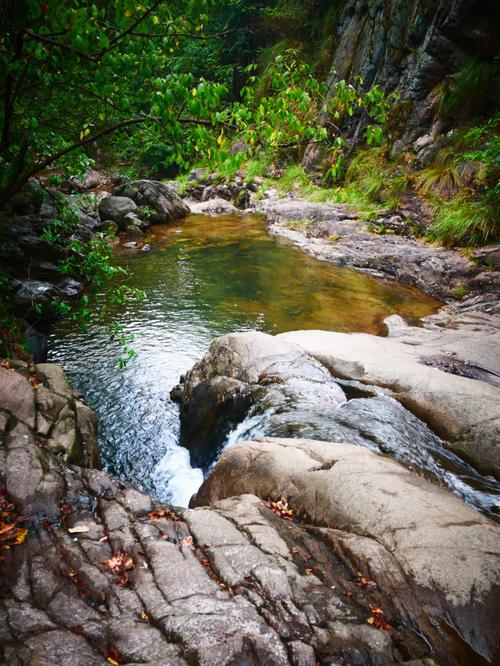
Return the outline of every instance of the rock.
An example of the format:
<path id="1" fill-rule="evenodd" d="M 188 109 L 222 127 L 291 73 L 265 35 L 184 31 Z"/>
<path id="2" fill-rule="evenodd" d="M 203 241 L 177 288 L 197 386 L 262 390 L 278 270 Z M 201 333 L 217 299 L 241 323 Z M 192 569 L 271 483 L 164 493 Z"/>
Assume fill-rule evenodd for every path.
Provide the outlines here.
<path id="1" fill-rule="evenodd" d="M 68 183 L 68 187 L 79 192 L 85 192 L 98 187 L 104 182 L 104 177 L 100 172 L 92 169 L 87 169 L 82 177 L 71 177 Z"/>
<path id="2" fill-rule="evenodd" d="M 84 284 L 72 278 L 67 277 L 62 280 L 58 281 L 55 286 L 57 291 L 58 296 L 64 299 L 73 299 L 80 295 L 84 288 Z"/>
<path id="3" fill-rule="evenodd" d="M 129 226 L 134 226 L 140 230 L 146 230 L 149 226 L 149 222 L 143 220 L 139 218 L 137 214 L 133 212 L 126 214 L 124 220 L 124 225 L 126 230 L 128 230 Z"/>
<path id="4" fill-rule="evenodd" d="M 490 269 L 490 270 L 495 269 L 498 271 L 500 270 L 500 246 L 496 245 L 497 246 L 489 246 L 477 248 L 473 250 L 472 254 L 472 258 L 476 261 Z"/>
<path id="5" fill-rule="evenodd" d="M 287 343 L 298 344 L 316 359 L 320 360 L 337 376 L 359 380 L 364 384 L 382 386 L 391 390 L 396 398 L 446 440 L 446 446 L 469 461 L 485 474 L 500 475 L 498 448 L 500 441 L 500 389 L 486 382 L 441 371 L 424 361 L 428 358 L 452 358 L 463 363 L 491 367 L 499 373 L 500 365 L 495 359 L 500 359 L 500 335 L 473 336 L 453 331 L 437 333 L 410 328 L 404 339 L 379 338 L 364 334 L 327 333 L 319 331 L 284 334 L 278 337 Z"/>
<path id="6" fill-rule="evenodd" d="M 238 210 L 231 202 L 221 198 L 214 198 L 216 199 L 211 199 L 197 203 L 189 203 L 190 212 L 193 214 L 215 215 L 224 214 L 230 214 L 238 212 Z"/>
<path id="7" fill-rule="evenodd" d="M 119 231 L 119 227 L 117 223 L 111 220 L 105 220 L 101 222 L 99 229 L 108 235 L 112 236 L 116 236 Z"/>
<path id="8" fill-rule="evenodd" d="M 10 198 L 8 202 L 8 207 L 15 212 L 24 215 L 30 215 L 38 213 L 42 204 L 44 196 L 44 191 L 37 182 L 32 180 L 25 184 L 23 190 L 17 193 Z"/>
<path id="9" fill-rule="evenodd" d="M 41 363 L 46 361 L 48 350 L 47 337 L 35 329 L 31 326 L 28 326 L 24 332 L 24 337 L 29 347 L 29 352 L 35 363 Z"/>
<path id="10" fill-rule="evenodd" d="M 434 460 L 444 446 L 474 465 L 481 473 L 498 475 L 498 444 L 500 440 L 500 383 L 494 373 L 500 371 L 499 334 L 472 335 L 456 331 L 441 332 L 405 327 L 389 319 L 391 337 L 383 338 L 369 335 L 311 331 L 290 332 L 273 337 L 262 333 L 250 332 L 227 335 L 215 340 L 206 355 L 186 376 L 177 394 L 181 401 L 181 441 L 191 452 L 193 462 L 206 468 L 222 448 L 240 439 L 263 435 L 312 437 L 337 441 L 353 441 L 395 456 L 408 464 L 415 465 L 437 477 L 443 476 Z M 450 487 L 461 488 L 458 477 L 455 485 L 450 479 Z M 459 475 L 460 457 L 453 461 Z M 345 405 L 346 391 L 350 398 Z"/>
<path id="11" fill-rule="evenodd" d="M 184 217 L 189 213 L 189 209 L 179 196 L 175 191 L 159 181 L 137 180 L 125 184 L 113 190 L 113 194 L 117 196 L 131 198 L 139 206 L 147 206 L 156 212 L 151 218 L 151 222 L 160 223 L 165 223 L 180 218 Z"/>
<path id="12" fill-rule="evenodd" d="M 188 180 L 192 182 L 195 182 L 200 184 L 205 185 L 211 184 L 212 180 L 210 176 L 207 172 L 205 168 L 197 168 L 190 172 Z"/>
<path id="13" fill-rule="evenodd" d="M 45 282 L 37 280 L 16 280 L 12 283 L 15 290 L 13 301 L 17 306 L 28 307 L 37 304 L 47 303 L 54 294 L 55 289 L 53 284 L 49 282 Z"/>
<path id="14" fill-rule="evenodd" d="M 142 237 L 144 235 L 142 230 L 138 227 L 136 225 L 130 224 L 129 224 L 126 229 L 127 237 L 134 238 Z"/>
<path id="15" fill-rule="evenodd" d="M 33 390 L 26 378 L 22 374 L 10 369 L 0 366 L 0 387 L 2 400 L 1 405 L 4 412 L 15 415 L 16 419 L 32 428 L 35 426 L 35 402 Z"/>
<path id="16" fill-rule="evenodd" d="M 335 549 L 344 547 L 350 558 L 370 561 L 370 573 L 382 590 L 399 588 L 398 603 L 404 615 L 427 633 L 430 622 L 438 627 L 441 617 L 448 617 L 461 638 L 486 659 L 491 660 L 498 644 L 499 632 L 494 626 L 500 582 L 500 529 L 495 523 L 468 507 L 448 492 L 415 475 L 397 463 L 350 444 L 335 444 L 310 440 L 265 439 L 240 444 L 223 455 L 218 464 L 192 501 L 192 506 L 201 506 L 246 493 L 276 500 L 285 497 L 298 516 L 319 525 L 326 541 Z M 415 597 L 420 608 L 415 612 Z"/>
<path id="17" fill-rule="evenodd" d="M 8 517 L 27 530 L 19 544 L 11 546 L 2 559 L 0 611 L 0 659 L 2 663 L 103 664 L 111 660 L 134 664 L 263 664 L 290 665 L 346 662 L 376 666 L 404 662 L 431 665 L 433 660 L 457 666 L 466 644 L 468 664 L 481 654 L 487 659 L 494 649 L 498 631 L 493 624 L 494 587 L 498 578 L 498 527 L 445 492 L 389 460 L 352 445 L 299 440 L 270 440 L 241 444 L 225 455 L 201 490 L 197 502 L 245 484 L 277 500 L 286 491 L 292 519 L 283 519 L 280 508 L 249 494 L 222 499 L 208 507 L 180 510 L 159 503 L 99 471 L 66 464 L 64 454 L 50 443 L 52 436 L 65 437 L 74 427 L 90 457 L 80 462 L 95 465 L 95 416 L 75 398 L 60 368 L 44 363 L 33 370 L 20 363 L 17 369 L 0 368 L 0 427 L 5 445 L 0 449 L 0 478 L 5 479 L 9 502 Z M 366 620 L 377 617 L 369 609 L 382 608 L 392 633 L 371 626 Z M 264 342 L 252 373 L 266 366 Z M 439 617 L 453 621 L 454 632 L 441 632 Z"/>
<path id="18" fill-rule="evenodd" d="M 265 199 L 276 199 L 280 196 L 279 195 L 278 191 L 274 188 L 269 188 L 263 192 L 263 195 Z"/>
<path id="19" fill-rule="evenodd" d="M 75 211 L 75 215 L 80 225 L 87 227 L 90 231 L 95 232 L 99 230 L 100 223 L 99 220 L 83 211 L 79 210 Z"/>
<path id="20" fill-rule="evenodd" d="M 169 180 L 164 183 L 168 188 L 174 191 L 181 196 L 180 191 L 181 193 L 182 186 L 180 182 L 175 180 Z"/>
<path id="21" fill-rule="evenodd" d="M 130 197 L 122 196 L 109 196 L 101 200 L 98 209 L 101 220 L 111 220 L 118 224 L 120 229 L 124 229 L 124 219 L 127 213 L 133 212 L 137 210 L 137 205 Z"/>

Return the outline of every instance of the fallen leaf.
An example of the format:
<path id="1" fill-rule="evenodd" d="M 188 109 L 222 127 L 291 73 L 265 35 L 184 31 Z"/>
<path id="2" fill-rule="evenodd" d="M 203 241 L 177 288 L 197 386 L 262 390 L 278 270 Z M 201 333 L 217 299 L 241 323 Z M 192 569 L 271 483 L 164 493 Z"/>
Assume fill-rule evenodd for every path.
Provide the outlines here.
<path id="1" fill-rule="evenodd" d="M 354 582 L 361 587 L 368 589 L 376 588 L 378 584 L 374 581 L 365 577 L 361 572 L 357 572 L 357 576 Z"/>
<path id="2" fill-rule="evenodd" d="M 381 608 L 370 605 L 369 607 L 373 617 L 368 618 L 367 623 L 371 625 L 380 630 L 384 630 L 389 633 L 393 633 L 393 629 L 391 625 L 384 619 L 384 612 Z"/>
<path id="3" fill-rule="evenodd" d="M 166 509 L 161 511 L 153 511 L 148 514 L 148 520 L 158 520 L 165 519 L 179 522 L 180 518 L 172 511 L 170 509 Z"/>
<path id="4" fill-rule="evenodd" d="M 277 502 L 269 501 L 267 502 L 267 506 L 274 512 L 281 517 L 285 519 L 290 520 L 295 516 L 295 510 L 291 509 L 288 505 L 286 498 L 283 498 Z"/>
<path id="5" fill-rule="evenodd" d="M 184 538 L 180 541 L 180 545 L 189 546 L 193 546 L 193 538 L 191 535 Z"/>
<path id="6" fill-rule="evenodd" d="M 384 613 L 384 612 L 381 608 L 377 607 L 374 607 L 370 605 L 369 607 L 371 612 L 374 614 L 378 614 L 383 615 Z"/>
<path id="7" fill-rule="evenodd" d="M 112 572 L 119 577 L 118 584 L 121 587 L 126 587 L 128 580 L 127 571 L 134 568 L 134 563 L 131 557 L 125 553 L 119 552 L 109 559 L 102 562 L 102 564 L 112 571 Z"/>

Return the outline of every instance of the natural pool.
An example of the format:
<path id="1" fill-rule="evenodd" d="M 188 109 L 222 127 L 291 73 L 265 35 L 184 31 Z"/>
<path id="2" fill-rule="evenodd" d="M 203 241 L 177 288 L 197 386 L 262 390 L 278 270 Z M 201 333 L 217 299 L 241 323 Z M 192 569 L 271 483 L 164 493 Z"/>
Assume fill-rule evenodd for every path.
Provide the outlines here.
<path id="1" fill-rule="evenodd" d="M 185 505 L 202 480 L 202 471 L 191 467 L 187 450 L 179 446 L 178 406 L 169 398 L 169 392 L 179 379 L 204 353 L 213 338 L 228 332 L 255 329 L 271 333 L 300 329 L 318 329 L 383 333 L 383 319 L 390 314 L 399 314 L 412 324 L 440 307 L 437 301 L 413 288 L 375 279 L 356 271 L 332 266 L 309 256 L 286 240 L 269 236 L 262 218 L 251 215 L 228 215 L 217 217 L 193 216 L 169 225 L 154 227 L 145 241 L 152 247 L 149 251 L 118 248 L 118 261 L 131 269 L 131 286 L 144 290 L 148 296 L 141 302 L 131 302 L 118 309 L 117 316 L 127 332 L 135 335 L 133 346 L 138 355 L 122 370 L 117 370 L 118 349 L 97 325 L 84 334 L 73 323 L 61 323 L 53 330 L 50 340 L 49 360 L 61 363 L 74 386 L 80 390 L 98 415 L 101 451 L 105 468 L 113 474 L 164 501 Z"/>

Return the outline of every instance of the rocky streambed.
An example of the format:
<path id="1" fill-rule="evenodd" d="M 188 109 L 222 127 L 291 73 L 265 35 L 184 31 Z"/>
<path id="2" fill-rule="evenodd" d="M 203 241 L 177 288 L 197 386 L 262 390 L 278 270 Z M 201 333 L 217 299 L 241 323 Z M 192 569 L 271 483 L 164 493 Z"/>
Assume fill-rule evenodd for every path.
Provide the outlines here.
<path id="1" fill-rule="evenodd" d="M 89 466 L 94 461 L 95 437 L 79 416 L 80 404 L 56 365 L 0 367 L 1 432 L 0 469 L 2 492 L 0 635 L 2 663 L 89 666 L 113 663 L 162 665 L 191 664 L 291 664 L 295 666 L 336 663 L 377 664 L 407 663 L 412 665 L 492 663 L 499 647 L 497 626 L 500 538 L 498 525 L 457 498 L 393 460 L 352 443 L 335 443 L 306 439 L 266 438 L 239 444 L 225 453 L 192 502 L 198 508 L 180 509 L 161 504 Z M 76 441 L 85 467 L 73 465 Z"/>

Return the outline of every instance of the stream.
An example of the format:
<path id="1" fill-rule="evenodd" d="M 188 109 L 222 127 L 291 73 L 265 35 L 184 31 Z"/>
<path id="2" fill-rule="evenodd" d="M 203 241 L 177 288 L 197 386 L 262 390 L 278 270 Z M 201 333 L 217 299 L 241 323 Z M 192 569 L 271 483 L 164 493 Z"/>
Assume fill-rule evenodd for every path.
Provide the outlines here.
<path id="1" fill-rule="evenodd" d="M 179 411 L 168 392 L 205 352 L 214 337 L 230 332 L 255 329 L 274 334 L 290 330 L 317 329 L 384 334 L 383 318 L 391 314 L 399 314 L 411 324 L 418 324 L 419 318 L 436 311 L 440 303 L 416 289 L 376 279 L 353 270 L 336 267 L 311 257 L 284 239 L 269 236 L 263 218 L 240 214 L 215 217 L 192 216 L 168 225 L 152 227 L 149 234 L 133 249 L 117 246 L 117 261 L 131 270 L 130 286 L 146 291 L 146 297 L 142 302 L 131 301 L 118 308 L 116 314 L 126 333 L 135 335 L 133 346 L 137 354 L 122 371 L 117 369 L 118 347 L 96 323 L 84 334 L 73 322 L 61 322 L 53 329 L 49 341 L 49 360 L 61 364 L 73 384 L 98 415 L 100 447 L 104 468 L 119 479 L 132 484 L 162 501 L 185 507 L 203 480 L 202 470 L 191 467 L 188 450 L 179 445 Z M 150 250 L 140 251 L 144 242 L 150 246 Z"/>

